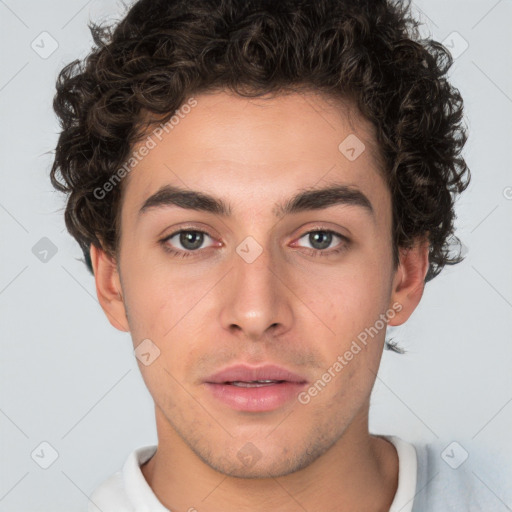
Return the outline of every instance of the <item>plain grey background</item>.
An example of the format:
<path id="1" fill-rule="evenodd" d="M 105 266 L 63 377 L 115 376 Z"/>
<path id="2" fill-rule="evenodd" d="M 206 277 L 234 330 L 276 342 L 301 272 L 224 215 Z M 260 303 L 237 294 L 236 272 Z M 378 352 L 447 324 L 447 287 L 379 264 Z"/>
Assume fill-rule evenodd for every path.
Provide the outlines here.
<path id="1" fill-rule="evenodd" d="M 92 42 L 86 21 L 115 20 L 125 13 L 121 1 L 48 0 L 39 2 L 0 0 L 1 65 L 0 70 L 1 161 L 0 218 L 1 233 L 0 298 L 1 346 L 0 369 L 0 512 L 62 511 L 87 510 L 87 497 L 98 484 L 120 468 L 131 450 L 156 442 L 152 401 L 139 373 L 129 333 L 120 333 L 109 324 L 97 301 L 93 277 L 87 271 L 78 245 L 65 230 L 63 218 L 64 197 L 52 189 L 48 176 L 59 128 L 51 106 L 58 72 L 65 64 L 88 53 Z M 456 58 L 449 77 L 464 97 L 469 138 L 464 154 L 472 173 L 472 184 L 457 203 L 457 232 L 467 251 L 466 260 L 429 282 L 419 307 L 406 325 L 391 331 L 408 353 L 401 355 L 385 351 L 372 398 L 370 429 L 373 433 L 395 434 L 411 442 L 438 443 L 440 458 L 444 448 L 454 441 L 459 458 L 467 452 L 468 458 L 456 471 L 469 471 L 476 485 L 495 495 L 496 511 L 512 510 L 511 484 L 512 460 L 512 176 L 510 160 L 512 139 L 511 0 L 416 0 L 412 10 L 424 24 L 421 32 L 449 45 Z M 51 250 L 43 256 L 41 247 Z M 477 462 L 483 456 L 487 465 Z"/>

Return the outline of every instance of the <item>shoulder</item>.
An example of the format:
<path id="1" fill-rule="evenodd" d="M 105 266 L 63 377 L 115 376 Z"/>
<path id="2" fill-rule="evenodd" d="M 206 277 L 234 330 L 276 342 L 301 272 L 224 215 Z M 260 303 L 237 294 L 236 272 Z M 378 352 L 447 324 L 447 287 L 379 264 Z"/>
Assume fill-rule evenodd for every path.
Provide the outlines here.
<path id="1" fill-rule="evenodd" d="M 133 512 L 133 509 L 127 497 L 125 492 L 122 472 L 118 471 L 100 484 L 89 497 L 89 502 L 87 512 L 105 512 L 111 510 L 115 510 L 118 512 Z"/>
<path id="2" fill-rule="evenodd" d="M 155 452 L 157 445 L 150 445 L 135 449 L 129 454 L 122 468 L 100 484 L 89 497 L 88 512 L 133 512 L 142 508 L 154 511 L 165 511 L 155 496 L 145 480 L 140 468 L 141 464 L 145 463 Z"/>
<path id="3" fill-rule="evenodd" d="M 490 510 L 507 510 L 506 500 L 510 498 L 510 485 L 505 482 L 511 477 L 511 464 L 505 469 L 497 454 L 470 440 L 455 441 L 451 440 L 437 441 L 426 443 L 413 443 L 417 456 L 417 483 L 412 512 L 428 512 L 442 510 L 472 512 L 482 512 Z"/>

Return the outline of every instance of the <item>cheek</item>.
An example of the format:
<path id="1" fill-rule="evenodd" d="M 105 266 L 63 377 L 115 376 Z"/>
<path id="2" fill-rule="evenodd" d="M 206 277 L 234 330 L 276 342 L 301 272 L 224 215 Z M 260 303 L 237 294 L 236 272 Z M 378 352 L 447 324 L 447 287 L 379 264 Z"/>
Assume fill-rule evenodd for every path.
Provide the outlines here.
<path id="1" fill-rule="evenodd" d="M 360 265 L 341 266 L 322 277 L 323 287 L 319 287 L 319 276 L 304 275 L 302 280 L 303 294 L 312 310 L 321 314 L 327 324 L 338 334 L 345 332 L 352 332 L 358 328 L 364 327 L 369 321 L 373 322 L 387 305 L 389 291 L 385 277 L 386 269 L 380 266 L 364 264 L 362 261 Z"/>
<path id="2" fill-rule="evenodd" d="M 329 328 L 325 333 L 322 343 L 315 348 L 328 369 L 342 356 L 343 370 L 336 372 L 338 385 L 353 377 L 358 380 L 360 374 L 367 375 L 367 367 L 375 368 L 378 364 L 385 334 L 386 324 L 381 321 L 379 316 L 387 310 L 389 298 L 386 280 L 382 278 L 385 269 L 364 265 L 360 269 L 353 265 L 349 270 L 332 274 L 328 281 L 330 285 L 325 293 L 318 293 L 308 298 L 308 305 Z"/>
<path id="3" fill-rule="evenodd" d="M 186 303 L 186 298 L 190 291 L 190 287 L 186 285 L 186 280 L 175 272 L 171 272 L 168 264 L 157 261 L 148 254 L 138 253 L 136 247 L 131 250 L 127 247 L 122 262 L 123 286 L 129 304 L 129 309 L 140 327 L 149 330 L 154 334 L 153 329 L 162 316 L 166 316 L 173 311 L 177 312 L 176 305 Z M 172 318 L 168 318 L 167 324 L 171 322 Z"/>

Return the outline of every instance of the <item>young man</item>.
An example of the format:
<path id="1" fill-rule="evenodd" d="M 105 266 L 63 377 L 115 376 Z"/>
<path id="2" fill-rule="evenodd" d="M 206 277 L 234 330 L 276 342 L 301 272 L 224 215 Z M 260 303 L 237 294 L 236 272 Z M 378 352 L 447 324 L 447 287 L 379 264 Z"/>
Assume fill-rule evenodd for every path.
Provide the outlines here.
<path id="1" fill-rule="evenodd" d="M 50 179 L 56 188 L 70 194 L 65 215 L 67 228 L 79 243 L 95 279 L 99 301 L 113 327 L 130 333 L 142 375 L 155 403 L 158 444 L 133 450 L 122 469 L 91 494 L 89 511 L 197 511 L 201 512 L 325 510 L 427 512 L 482 504 L 477 496 L 470 498 L 455 472 L 433 480 L 441 460 L 427 463 L 428 447 L 416 447 L 397 437 L 369 434 L 368 424 L 370 398 L 384 347 L 400 351 L 385 340 L 386 326 L 403 324 L 417 307 L 426 283 L 446 265 L 460 261 L 448 247 L 453 231 L 455 196 L 466 188 L 470 174 L 460 154 L 466 140 L 461 96 L 444 78 L 452 59 L 437 41 L 419 41 L 415 22 L 409 18 L 407 6 L 380 1 L 228 0 L 140 0 L 113 30 L 92 27 L 96 47 L 83 64 L 75 60 L 60 73 L 54 106 L 63 126 Z"/>

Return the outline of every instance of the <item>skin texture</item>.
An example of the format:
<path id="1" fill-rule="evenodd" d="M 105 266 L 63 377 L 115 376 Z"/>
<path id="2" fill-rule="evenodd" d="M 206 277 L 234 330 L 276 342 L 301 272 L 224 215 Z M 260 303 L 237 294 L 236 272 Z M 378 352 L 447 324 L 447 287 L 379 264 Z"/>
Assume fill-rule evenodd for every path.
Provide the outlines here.
<path id="1" fill-rule="evenodd" d="M 368 432 L 369 401 L 382 355 L 386 329 L 381 329 L 307 405 L 294 400 L 275 410 L 263 413 L 238 412 L 217 401 L 202 384 L 206 376 L 240 361 L 253 365 L 274 362 L 314 382 L 348 349 L 361 333 L 396 304 L 401 308 L 387 324 L 400 325 L 408 319 L 421 299 L 428 262 L 428 247 L 425 242 L 400 253 L 400 266 L 393 268 L 391 237 L 391 196 L 380 173 L 372 126 L 352 110 L 349 119 L 343 106 L 311 92 L 250 99 L 219 92 L 196 96 L 197 104 L 128 175 L 122 204 L 120 253 L 116 262 L 95 246 L 90 247 L 99 301 L 113 326 L 131 333 L 134 346 L 149 338 L 161 352 L 151 365 L 138 364 L 154 402 L 159 445 L 156 454 L 141 470 L 161 503 L 173 510 L 230 511 L 270 509 L 282 511 L 315 510 L 388 511 L 398 485 L 398 457 L 391 443 Z M 369 198 L 374 210 L 374 217 L 358 205 L 338 205 L 276 218 L 274 205 L 307 188 L 336 184 L 355 186 Z M 171 206 L 149 210 L 138 219 L 138 211 L 146 198 L 167 183 L 217 196 L 231 205 L 232 218 Z M 201 246 L 186 259 L 167 254 L 159 241 L 180 229 L 208 231 Z M 335 231 L 351 240 L 348 244 L 335 236 L 325 252 L 330 256 L 308 254 L 315 251 L 307 232 L 318 227 Z M 355 161 L 349 161 L 337 147 L 350 134 L 355 134 L 367 147 Z M 235 249 L 249 235 L 264 249 L 255 262 L 247 263 Z M 258 449 L 259 460 L 246 467 L 236 454 L 250 442 Z M 169 247 L 186 252 L 178 236 L 166 242 Z M 331 252 L 345 243 L 342 253 Z"/>

